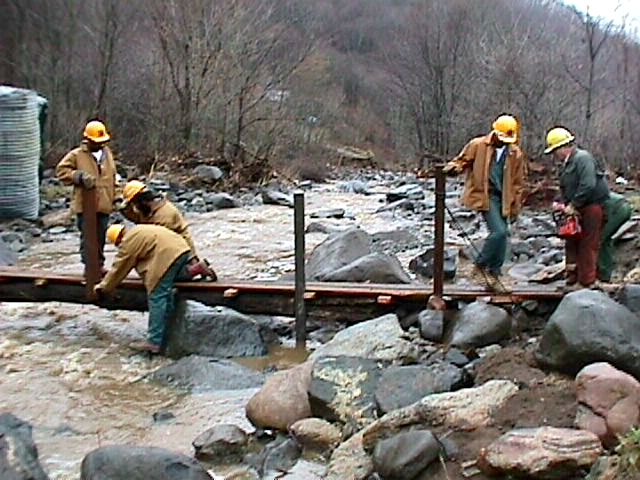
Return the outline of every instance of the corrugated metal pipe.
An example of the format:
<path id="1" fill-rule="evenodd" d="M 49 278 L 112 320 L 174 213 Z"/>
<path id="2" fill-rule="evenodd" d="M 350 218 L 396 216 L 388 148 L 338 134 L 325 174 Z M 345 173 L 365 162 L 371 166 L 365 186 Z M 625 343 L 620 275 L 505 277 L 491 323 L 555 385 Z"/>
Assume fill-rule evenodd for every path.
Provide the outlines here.
<path id="1" fill-rule="evenodd" d="M 39 207 L 39 187 L 38 168 L 40 157 L 40 135 L 38 95 L 34 91 L 5 86 L 0 86 L 0 218 L 7 219 L 12 218 L 37 219 Z"/>

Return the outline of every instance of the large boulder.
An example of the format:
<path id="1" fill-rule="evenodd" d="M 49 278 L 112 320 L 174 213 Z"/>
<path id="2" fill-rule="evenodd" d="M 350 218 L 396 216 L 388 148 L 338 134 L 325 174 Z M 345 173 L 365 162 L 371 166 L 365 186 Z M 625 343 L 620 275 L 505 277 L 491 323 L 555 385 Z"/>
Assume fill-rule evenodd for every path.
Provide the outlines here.
<path id="1" fill-rule="evenodd" d="M 246 432 L 237 426 L 232 424 L 220 424 L 209 429 L 197 436 L 192 443 L 195 451 L 195 457 L 201 460 L 229 463 L 240 460 L 249 441 L 249 438 Z"/>
<path id="2" fill-rule="evenodd" d="M 458 313 L 452 330 L 450 344 L 453 346 L 465 348 L 474 347 L 481 347 L 496 343 L 508 337 L 511 331 L 511 316 L 502 308 L 479 301 L 475 301 L 465 307 Z"/>
<path id="3" fill-rule="evenodd" d="M 329 282 L 367 282 L 372 283 L 395 284 L 401 283 L 406 284 L 411 283 L 411 279 L 403 269 L 398 259 L 394 256 L 382 253 L 372 253 L 359 258 L 348 264 L 334 271 L 324 275 L 318 280 Z"/>
<path id="4" fill-rule="evenodd" d="M 556 479 L 575 478 L 581 470 L 590 468 L 597 460 L 603 449 L 597 436 L 588 431 L 550 427 L 541 427 L 539 428 L 525 428 L 513 430 L 501 436 L 487 447 L 482 449 L 478 461 L 479 467 L 485 472 L 493 476 L 509 476 L 552 480 Z"/>
<path id="5" fill-rule="evenodd" d="M 375 392 L 375 398 L 380 410 L 384 413 L 404 407 L 420 400 L 427 395 L 455 390 L 468 385 L 468 377 L 463 370 L 451 364 L 442 362 L 427 366 L 421 365 L 399 366 L 391 366 L 384 370 Z"/>
<path id="6" fill-rule="evenodd" d="M 576 397 L 580 406 L 576 418 L 576 426 L 581 429 L 588 430 L 597 435 L 605 446 L 612 446 L 616 444 L 618 437 L 627 433 L 631 428 L 640 425 L 640 382 L 630 375 L 617 369 L 605 362 L 599 362 L 583 368 L 576 377 Z"/>
<path id="7" fill-rule="evenodd" d="M 395 314 L 388 314 L 377 318 L 356 324 L 337 333 L 333 339 L 313 352 L 309 358 L 314 360 L 324 356 L 350 356 L 392 361 L 414 360 L 417 356 L 416 349 L 413 344 L 403 338 L 404 332 L 400 326 L 398 318 Z"/>
<path id="8" fill-rule="evenodd" d="M 541 338 L 536 358 L 541 365 L 556 370 L 574 374 L 587 365 L 598 362 L 606 362 L 640 379 L 640 318 L 602 292 L 593 290 L 583 289 L 565 296 L 548 321 Z"/>
<path id="9" fill-rule="evenodd" d="M 82 462 L 80 480 L 212 480 L 212 478 L 202 466 L 194 459 L 165 449 L 153 447 L 142 447 L 127 445 L 114 445 L 97 448 L 85 456 Z"/>
<path id="10" fill-rule="evenodd" d="M 49 478 L 42 468 L 39 462 L 37 448 L 33 440 L 31 425 L 10 413 L 0 414 L 0 480 L 45 480 Z"/>
<path id="11" fill-rule="evenodd" d="M 167 353 L 169 357 L 178 358 L 186 355 L 195 354 L 214 357 L 224 357 L 259 356 L 267 354 L 267 346 L 262 335 L 260 325 L 250 317 L 234 310 L 223 306 L 210 307 L 191 300 L 187 300 L 179 303 L 176 316 L 169 324 L 167 331 Z"/>
<path id="12" fill-rule="evenodd" d="M 255 371 L 231 361 L 194 355 L 183 358 L 169 365 L 160 368 L 149 375 L 149 379 L 169 386 L 187 389 L 198 392 L 217 390 L 234 390 L 260 387 L 265 382 L 265 376 L 261 373 Z"/>
<path id="13" fill-rule="evenodd" d="M 372 422 L 377 416 L 377 411 L 374 394 L 382 369 L 380 363 L 371 359 L 340 356 L 342 357 L 323 357 L 315 361 L 308 393 L 312 412 L 314 416 L 333 421 L 339 421 L 359 430 L 365 425 Z"/>
<path id="14" fill-rule="evenodd" d="M 250 399 L 246 407 L 246 417 L 257 427 L 287 431 L 289 426 L 301 419 L 311 417 L 312 415 L 307 393 L 310 384 L 313 362 L 308 361 L 291 369 L 276 373 L 268 378 L 261 390 Z"/>
<path id="15" fill-rule="evenodd" d="M 320 244 L 315 247 L 308 260 L 305 269 L 307 279 L 313 281 L 322 281 L 325 276 L 358 259 L 371 253 L 370 237 L 365 231 L 358 228 L 350 228 L 350 229 L 332 234 Z"/>
<path id="16" fill-rule="evenodd" d="M 432 278 L 434 273 L 434 261 L 435 249 L 431 246 L 423 253 L 413 258 L 409 264 L 409 270 L 426 278 Z M 458 255 L 458 251 L 453 249 L 444 250 L 444 261 L 443 266 L 444 278 L 450 280 L 455 278 L 457 269 Z"/>
<path id="17" fill-rule="evenodd" d="M 438 439 L 428 430 L 416 430 L 400 433 L 378 442 L 372 455 L 375 471 L 386 480 L 412 480 L 440 455 L 441 447 Z"/>

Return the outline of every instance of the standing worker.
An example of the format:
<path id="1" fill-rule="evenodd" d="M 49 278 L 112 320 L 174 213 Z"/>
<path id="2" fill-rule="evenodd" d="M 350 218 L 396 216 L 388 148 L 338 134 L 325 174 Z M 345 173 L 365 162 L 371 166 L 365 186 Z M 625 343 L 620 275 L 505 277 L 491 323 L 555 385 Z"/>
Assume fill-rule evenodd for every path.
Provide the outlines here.
<path id="1" fill-rule="evenodd" d="M 163 226 L 182 236 L 189 246 L 191 250 L 190 264 L 194 265 L 199 262 L 205 276 L 214 281 L 218 278 L 206 259 L 199 260 L 197 256 L 195 246 L 186 221 L 177 207 L 160 193 L 156 192 L 139 180 L 131 180 L 124 187 L 123 191 L 124 203 L 121 212 L 128 220 L 138 224 L 153 224 Z"/>
<path id="2" fill-rule="evenodd" d="M 560 186 L 564 204 L 563 213 L 568 216 L 578 216 L 581 228 L 580 236 L 567 238 L 565 242 L 566 284 L 568 290 L 597 287 L 597 262 L 604 220 L 604 203 L 609 199 L 609 190 L 603 168 L 588 151 L 576 147 L 574 135 L 565 127 L 554 127 L 547 132 L 545 154 L 552 154 L 556 162 L 562 162 L 560 176 Z"/>
<path id="3" fill-rule="evenodd" d="M 597 278 L 601 281 L 606 282 L 610 282 L 615 264 L 614 255 L 613 235 L 619 230 L 621 226 L 631 218 L 632 212 L 632 206 L 624 196 L 614 192 L 610 192 L 609 197 L 604 203 L 605 223 L 602 233 L 599 253 L 597 263 Z"/>
<path id="4" fill-rule="evenodd" d="M 486 281 L 489 287 L 495 290 L 504 290 L 504 284 L 500 279 L 502 266 L 505 260 L 509 231 L 507 222 L 514 221 L 521 209 L 522 204 L 526 170 L 524 154 L 516 144 L 519 130 L 517 121 L 512 115 L 501 115 L 493 122 L 492 130 L 489 134 L 472 139 L 455 158 L 443 168 L 447 174 L 467 172 L 462 200 L 463 205 L 473 210 L 481 212 L 488 228 L 489 234 L 478 257 L 475 261 L 474 278 Z"/>
<path id="5" fill-rule="evenodd" d="M 80 232 L 80 252 L 82 262 L 85 266 L 85 277 L 87 268 L 86 249 L 83 228 L 83 212 L 82 189 L 95 189 L 97 201 L 97 231 L 99 259 L 101 270 L 104 275 L 104 250 L 105 238 L 109 217 L 114 208 L 116 184 L 116 168 L 112 153 L 107 145 L 110 139 L 110 135 L 102 122 L 95 120 L 86 124 L 81 145 L 67 153 L 56 167 L 56 175 L 65 185 L 74 185 L 71 209 L 77 215 L 77 225 Z"/>
<path id="6" fill-rule="evenodd" d="M 114 224 L 107 229 L 107 239 L 119 248 L 111 268 L 101 282 L 94 287 L 94 291 L 99 298 L 102 294 L 111 292 L 122 282 L 131 270 L 135 268 L 144 283 L 147 293 L 149 317 L 147 341 L 133 343 L 129 346 L 135 349 L 156 354 L 160 352 L 164 339 L 166 323 L 175 310 L 175 301 L 173 292 L 174 282 L 181 280 L 190 280 L 203 273 L 199 265 L 192 266 L 188 265 L 192 250 L 182 236 L 162 226 L 143 224 L 127 229 L 122 225 Z"/>

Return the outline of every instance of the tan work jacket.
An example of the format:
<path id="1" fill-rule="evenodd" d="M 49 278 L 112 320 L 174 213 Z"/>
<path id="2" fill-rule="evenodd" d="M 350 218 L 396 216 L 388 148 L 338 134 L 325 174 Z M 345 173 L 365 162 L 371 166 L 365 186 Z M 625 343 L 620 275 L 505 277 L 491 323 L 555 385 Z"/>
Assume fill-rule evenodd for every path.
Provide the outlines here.
<path id="1" fill-rule="evenodd" d="M 467 171 L 462 202 L 465 207 L 478 211 L 488 211 L 490 202 L 489 198 L 490 176 L 491 163 L 495 156 L 495 148 L 493 144 L 493 133 L 472 139 L 452 161 L 461 170 Z M 523 201 L 526 171 L 526 161 L 523 153 L 517 145 L 509 145 L 509 153 L 506 159 L 504 169 L 502 195 L 502 215 L 507 218 L 516 216 L 521 210 Z"/>
<path id="2" fill-rule="evenodd" d="M 151 208 L 151 213 L 147 216 L 143 215 L 140 211 L 134 208 L 131 202 L 122 211 L 123 215 L 131 221 L 137 224 L 153 224 L 163 226 L 177 233 L 183 237 L 189 246 L 193 255 L 196 256 L 196 249 L 191 235 L 189 231 L 188 224 L 179 210 L 174 204 L 166 199 L 154 202 Z"/>
<path id="3" fill-rule="evenodd" d="M 99 285 L 107 292 L 114 290 L 126 277 L 134 267 L 144 283 L 146 289 L 149 294 L 155 289 L 162 278 L 180 256 L 190 251 L 188 244 L 180 235 L 162 226 L 156 225 L 145 225 L 141 224 L 126 230 L 120 244 L 114 261 L 109 271 Z"/>
<path id="4" fill-rule="evenodd" d="M 107 146 L 103 147 L 103 155 L 100 167 L 84 142 L 78 147 L 72 150 L 57 164 L 56 175 L 65 185 L 73 185 L 73 175 L 78 169 L 94 176 L 96 180 L 97 212 L 107 214 L 112 213 L 116 187 L 116 168 L 112 153 Z M 74 213 L 82 213 L 82 186 L 74 185 L 71 207 Z"/>

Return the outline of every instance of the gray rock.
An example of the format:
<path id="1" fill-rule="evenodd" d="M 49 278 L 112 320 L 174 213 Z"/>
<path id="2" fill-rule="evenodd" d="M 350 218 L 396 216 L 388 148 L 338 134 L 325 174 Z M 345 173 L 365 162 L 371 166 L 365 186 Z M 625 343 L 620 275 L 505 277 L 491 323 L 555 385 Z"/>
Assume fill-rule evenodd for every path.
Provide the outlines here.
<path id="1" fill-rule="evenodd" d="M 167 354 L 174 358 L 194 354 L 216 357 L 258 356 L 267 354 L 267 346 L 262 336 L 260 325 L 250 317 L 229 308 L 220 306 L 214 307 L 209 307 L 194 301 L 187 300 L 179 303 L 176 316 L 169 323 L 167 331 Z"/>
<path id="2" fill-rule="evenodd" d="M 356 324 L 339 332 L 327 343 L 319 348 L 310 355 L 309 359 L 314 360 L 327 356 L 349 356 L 401 362 L 415 360 L 417 353 L 413 344 L 403 338 L 404 333 L 395 314 L 388 314 L 377 318 Z"/>
<path id="3" fill-rule="evenodd" d="M 56 226 L 47 230 L 48 233 L 52 235 L 56 235 L 64 233 L 67 231 L 67 228 L 63 226 Z"/>
<path id="4" fill-rule="evenodd" d="M 367 184 L 365 182 L 357 180 L 353 180 L 351 181 L 345 182 L 339 185 L 339 189 L 344 192 L 350 193 L 354 193 L 368 195 L 369 193 Z"/>
<path id="5" fill-rule="evenodd" d="M 453 346 L 464 348 L 473 347 L 480 347 L 492 344 L 504 339 L 510 335 L 511 327 L 511 319 L 508 313 L 504 309 L 483 302 L 475 301 L 462 309 L 458 314 L 453 327 L 450 344 Z"/>
<path id="6" fill-rule="evenodd" d="M 386 199 L 388 203 L 394 202 L 401 199 L 420 200 L 424 199 L 425 197 L 424 191 L 422 186 L 417 184 L 408 184 L 399 187 L 386 194 Z"/>
<path id="7" fill-rule="evenodd" d="M 373 453 L 373 461 L 374 469 L 386 480 L 411 480 L 415 478 L 434 461 L 438 458 L 441 448 L 437 438 L 428 430 L 415 430 L 398 434 L 377 443 Z"/>
<path id="8" fill-rule="evenodd" d="M 15 251 L 11 249 L 11 247 L 3 241 L 0 240 L 0 266 L 11 266 L 16 264 L 17 260 L 17 256 Z"/>
<path id="9" fill-rule="evenodd" d="M 347 424 L 358 430 L 369 423 L 376 419 L 377 415 L 374 395 L 382 369 L 381 362 L 370 359 L 340 356 L 342 357 L 324 357 L 315 361 L 312 373 L 308 394 L 313 415 L 331 421 L 339 421 Z"/>
<path id="10" fill-rule="evenodd" d="M 619 299 L 621 304 L 625 306 L 631 311 L 637 314 L 640 314 L 640 284 L 627 284 L 623 286 L 623 287 L 619 295 Z"/>
<path id="11" fill-rule="evenodd" d="M 193 174 L 200 179 L 206 181 L 215 181 L 219 180 L 224 177 L 224 172 L 219 168 L 215 166 L 205 165 L 199 165 L 193 170 Z"/>
<path id="12" fill-rule="evenodd" d="M 378 383 L 375 393 L 375 398 L 381 412 L 386 413 L 412 404 L 431 394 L 457 390 L 469 385 L 469 377 L 460 368 L 448 363 L 442 362 L 426 366 L 421 365 L 399 366 L 392 366 L 385 369 Z"/>
<path id="13" fill-rule="evenodd" d="M 426 278 L 432 278 L 434 269 L 434 248 L 429 248 L 422 254 L 412 259 L 409 264 L 409 270 Z M 447 249 L 444 253 L 444 261 L 443 265 L 444 271 L 444 278 L 449 280 L 455 278 L 457 267 L 457 261 L 458 255 L 457 250 Z"/>
<path id="14" fill-rule="evenodd" d="M 470 361 L 469 359 L 461 350 L 454 348 L 449 349 L 445 355 L 444 360 L 460 368 L 466 366 Z"/>
<path id="15" fill-rule="evenodd" d="M 232 424 L 220 424 L 211 428 L 199 435 L 192 443 L 195 450 L 195 457 L 201 460 L 231 463 L 242 458 L 245 448 L 248 444 L 249 438 L 246 432 L 237 426 Z"/>
<path id="16" fill-rule="evenodd" d="M 318 280 L 329 282 L 362 282 L 396 284 L 406 284 L 411 283 L 411 279 L 403 269 L 399 261 L 395 256 L 379 253 L 372 253 L 359 258 L 348 264 L 338 269 L 324 275 Z"/>
<path id="17" fill-rule="evenodd" d="M 203 198 L 209 208 L 218 209 L 235 208 L 240 207 L 240 202 L 230 195 L 226 193 L 205 193 Z"/>
<path id="18" fill-rule="evenodd" d="M 371 235 L 371 247 L 372 251 L 384 253 L 395 253 L 409 249 L 417 248 L 420 244 L 420 241 L 414 233 L 405 229 L 395 230 L 375 233 Z"/>
<path id="19" fill-rule="evenodd" d="M 346 229 L 342 227 L 336 227 L 331 225 L 327 225 L 319 222 L 310 222 L 306 228 L 305 233 L 317 233 L 332 234 L 337 232 L 341 232 Z"/>
<path id="20" fill-rule="evenodd" d="M 148 378 L 164 385 L 200 392 L 218 390 L 233 390 L 260 387 L 266 379 L 263 374 L 242 366 L 234 362 L 195 355 L 191 355 L 159 369 L 151 373 Z"/>
<path id="21" fill-rule="evenodd" d="M 266 445 L 262 451 L 256 456 L 250 458 L 245 458 L 244 462 L 252 464 L 258 472 L 262 480 L 274 480 L 282 478 L 284 472 L 287 472 L 292 469 L 298 460 L 301 454 L 301 449 L 294 440 L 283 435 L 279 435 L 276 439 Z"/>
<path id="22" fill-rule="evenodd" d="M 49 478 L 42 468 L 39 462 L 37 449 L 32 436 L 32 428 L 30 424 L 9 413 L 0 414 L 0 479 L 5 480 L 45 480 Z"/>
<path id="23" fill-rule="evenodd" d="M 203 467 L 199 465 L 197 461 L 184 455 L 160 448 L 152 447 L 140 447 L 129 445 L 111 445 L 96 449 L 85 456 L 82 462 L 80 480 L 212 480 L 212 478 Z"/>
<path id="24" fill-rule="evenodd" d="M 172 187 L 171 186 L 170 184 L 162 180 L 158 179 L 151 179 L 148 181 L 148 185 L 155 190 L 165 192 L 170 191 Z"/>
<path id="25" fill-rule="evenodd" d="M 261 196 L 263 204 L 267 205 L 267 204 L 284 206 L 288 207 L 293 208 L 294 205 L 292 196 L 279 191 L 273 190 L 261 190 Z"/>
<path id="26" fill-rule="evenodd" d="M 326 210 L 315 212 L 310 215 L 311 218 L 319 218 L 323 219 L 330 218 L 334 218 L 339 219 L 345 217 L 345 210 L 341 208 L 336 208 L 334 209 Z"/>
<path id="27" fill-rule="evenodd" d="M 540 364 L 552 369 L 574 374 L 587 365 L 598 362 L 607 362 L 619 369 L 640 378 L 640 318 L 624 306 L 616 302 L 600 291 L 584 289 L 566 295 L 549 319 L 542 335 L 536 357 Z"/>
<path id="28" fill-rule="evenodd" d="M 439 342 L 442 340 L 444 329 L 444 312 L 436 310 L 424 310 L 419 313 L 418 320 L 420 327 L 420 333 L 423 339 L 435 342 Z"/>
<path id="29" fill-rule="evenodd" d="M 175 419 L 175 415 L 171 412 L 163 409 L 153 413 L 152 417 L 155 423 L 159 423 L 168 422 Z"/>
<path id="30" fill-rule="evenodd" d="M 331 235 L 321 243 L 315 247 L 309 258 L 305 269 L 308 280 L 320 280 L 325 276 L 358 259 L 370 253 L 370 236 L 363 230 L 356 228 L 351 228 L 342 232 L 337 232 Z"/>

